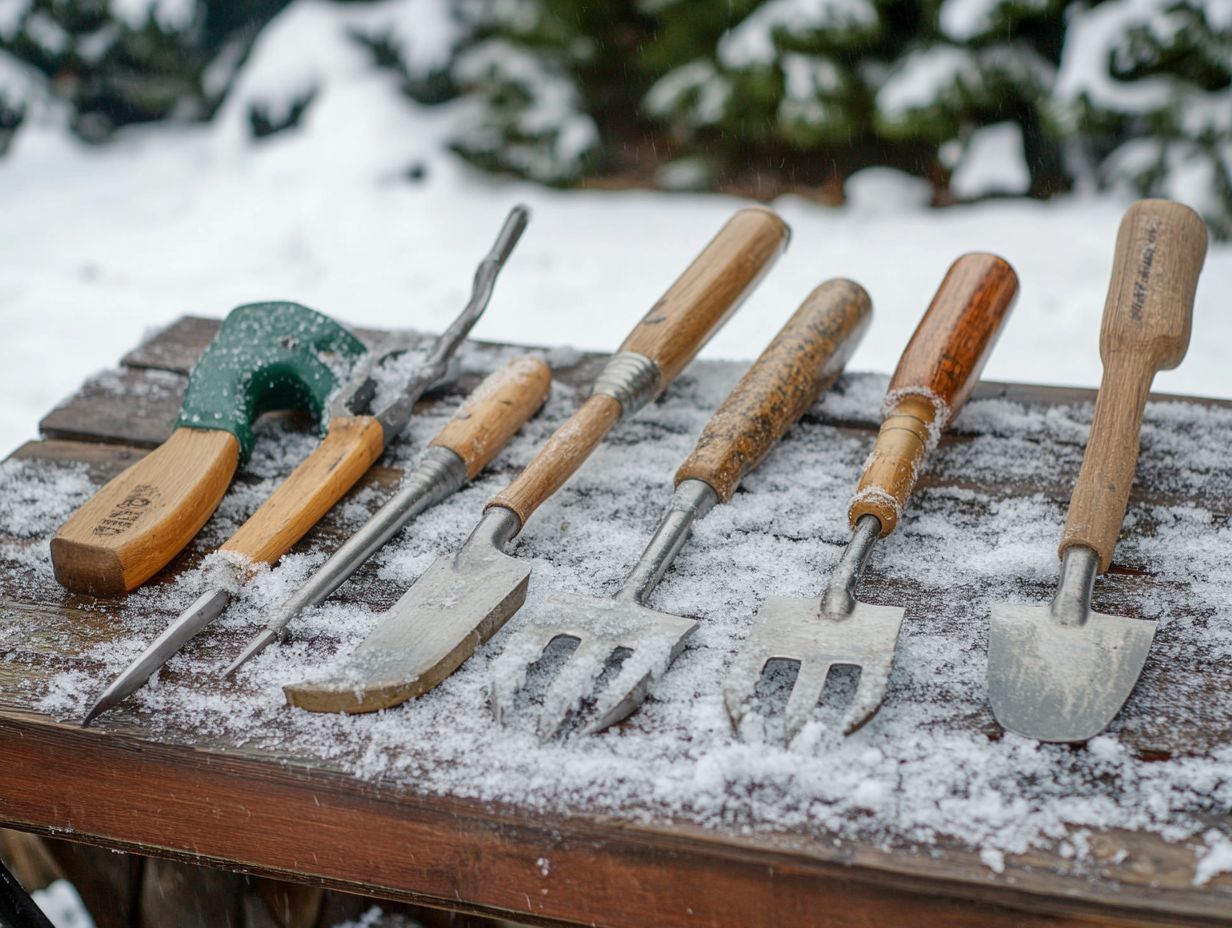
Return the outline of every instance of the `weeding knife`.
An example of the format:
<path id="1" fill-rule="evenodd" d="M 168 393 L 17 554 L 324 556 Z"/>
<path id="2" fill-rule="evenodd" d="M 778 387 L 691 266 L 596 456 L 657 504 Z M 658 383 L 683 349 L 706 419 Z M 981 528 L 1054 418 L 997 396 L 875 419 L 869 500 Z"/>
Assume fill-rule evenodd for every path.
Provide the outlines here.
<path id="1" fill-rule="evenodd" d="M 376 629 L 346 660 L 333 679 L 284 686 L 289 704 L 314 711 L 365 712 L 390 707 L 430 690 L 456 669 L 520 607 L 525 597 L 531 567 L 504 553 L 505 546 L 520 533 L 530 515 L 577 470 L 616 422 L 643 407 L 665 389 L 744 299 L 786 244 L 788 227 L 775 213 L 758 207 L 738 211 L 636 327 L 597 378 L 590 398 L 557 430 L 518 478 L 489 503 L 481 520 L 458 554 L 438 559 L 380 621 Z"/>
<path id="2" fill-rule="evenodd" d="M 465 309 L 434 342 L 386 406 L 370 414 L 359 414 L 355 408 L 367 405 L 377 396 L 381 364 L 405 353 L 411 347 L 406 334 L 394 334 L 366 357 L 346 388 L 333 400 L 327 437 L 285 480 L 219 550 L 209 572 L 210 588 L 179 616 L 103 692 L 81 722 L 83 726 L 136 690 L 195 634 L 219 616 L 231 600 L 232 592 L 248 580 L 259 563 L 274 564 L 358 481 L 408 423 L 416 400 L 445 373 L 448 361 L 485 310 L 497 276 L 527 224 L 529 211 L 518 205 L 509 214 L 494 245 L 476 270 L 472 295 Z"/>
<path id="3" fill-rule="evenodd" d="M 284 636 L 284 629 L 302 610 L 323 601 L 402 528 L 423 511 L 452 494 L 479 473 L 547 398 L 552 372 L 543 361 L 524 356 L 509 363 L 484 380 L 447 425 L 429 443 L 429 447 L 398 490 L 364 526 L 346 541 L 281 608 L 222 675 L 227 677 L 272 642 Z"/>

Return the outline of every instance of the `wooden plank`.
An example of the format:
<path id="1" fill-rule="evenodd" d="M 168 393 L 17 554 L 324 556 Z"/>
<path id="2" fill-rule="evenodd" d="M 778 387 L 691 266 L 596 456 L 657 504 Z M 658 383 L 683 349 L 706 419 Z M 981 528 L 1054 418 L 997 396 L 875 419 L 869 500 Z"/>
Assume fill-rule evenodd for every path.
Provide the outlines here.
<path id="1" fill-rule="evenodd" d="M 170 746 L 60 725 L 32 716 L 0 718 L 0 741 L 18 772 L 0 798 L 0 818 L 19 827 L 44 831 L 53 808 L 60 837 L 100 839 L 125 849 L 312 882 L 338 889 L 377 889 L 380 896 L 490 915 L 627 928 L 737 925 L 752 928 L 815 923 L 819 917 L 835 928 L 888 924 L 969 928 L 1089 924 L 1091 918 L 1124 925 L 1227 925 L 1226 899 L 1177 898 L 1167 889 L 1126 887 L 1120 906 L 1093 903 L 1075 894 L 1082 882 L 1047 879 L 1024 868 L 1018 888 L 1008 891 L 975 884 L 961 887 L 970 899 L 953 898 L 952 864 L 921 858 L 887 872 L 877 854 L 761 837 L 755 841 L 721 840 L 696 828 L 639 826 L 597 818 L 532 816 L 486 804 L 419 796 L 320 771 L 264 764 L 231 754 Z M 1167 860 L 1178 853 L 1164 844 L 1157 850 Z M 138 779 L 143 788 L 131 790 L 127 778 Z"/>
<path id="2" fill-rule="evenodd" d="M 1073 919 L 1102 919 L 1111 924 L 1232 924 L 1232 877 L 1220 876 L 1200 890 L 1192 886 L 1195 847 L 1131 833 L 1096 834 L 1091 841 L 1094 870 L 1071 865 L 1057 843 L 1007 860 L 1004 873 L 994 874 L 966 847 L 947 841 L 885 849 L 862 842 L 833 843 L 823 834 L 760 834 L 747 838 L 668 821 L 651 826 L 586 815 L 541 816 L 527 811 L 430 796 L 344 776 L 315 759 L 277 755 L 187 728 L 151 727 L 149 717 L 123 706 L 109 716 L 105 735 L 53 722 L 36 711 L 40 697 L 66 671 L 96 676 L 88 649 L 107 638 L 113 601 L 70 597 L 42 574 L 24 567 L 46 538 L 0 539 L 0 654 L 13 656 L 0 666 L 0 756 L 16 761 L 19 776 L 0 785 L 0 820 L 46 832 L 71 826 L 73 837 L 188 860 L 212 863 L 463 910 L 553 922 L 774 925 L 815 923 L 825 913 L 827 924 L 1010 925 L 1077 924 Z M 187 321 L 125 358 L 129 368 L 82 392 L 48 417 L 52 439 L 23 446 L 14 457 L 38 468 L 83 467 L 98 485 L 156 444 L 157 424 L 168 433 L 179 399 L 165 401 L 158 387 L 179 384 L 209 327 Z M 1210 752 L 1232 740 L 1232 669 L 1204 666 L 1201 654 L 1179 653 L 1165 641 L 1156 645 L 1165 658 L 1149 665 L 1143 688 L 1170 697 L 1118 736 L 1141 759 Z M 998 436 L 996 422 L 976 415 L 947 440 L 923 481 L 918 507 L 959 509 L 974 520 L 998 500 L 1033 494 L 1063 504 L 1083 450 L 1079 437 L 1023 446 L 1018 453 L 1056 459 L 1053 473 L 1017 477 L 973 469 L 966 450 Z M 1151 459 L 1133 496 L 1148 532 L 1152 506 L 1199 504 L 1222 526 L 1231 516 L 1232 476 L 1213 471 L 1204 485 L 1169 479 L 1171 461 Z M 876 424 L 863 400 L 806 415 L 794 440 L 871 440 Z M 872 602 L 912 603 L 911 617 L 946 615 L 946 594 L 880 575 L 875 565 L 863 589 Z M 976 394 L 1036 411 L 1090 402 L 1092 391 L 982 383 Z M 1116 583 L 1100 585 L 1098 607 L 1135 615 L 1137 597 L 1160 583 L 1132 554 L 1116 566 Z M 403 591 L 366 566 L 337 597 L 385 609 Z M 582 392 L 600 361 L 592 356 L 562 355 L 556 373 L 561 387 Z M 210 527 L 155 582 L 168 585 L 223 539 L 218 528 Z M 359 485 L 370 511 L 392 492 L 401 476 L 396 468 L 377 467 Z M 678 381 L 676 399 L 695 397 L 706 377 L 736 377 L 740 366 L 709 363 Z M 334 548 L 353 527 L 330 514 L 297 549 Z M 631 422 L 616 441 L 652 441 L 670 422 Z M 953 725 L 1001 737 L 986 706 L 980 706 Z M 213 630 L 201 647 L 237 650 L 245 632 Z M 477 368 L 491 365 L 507 346 L 468 348 Z M 147 423 L 130 425 L 134 398 L 162 397 L 144 409 Z M 866 392 L 882 381 L 855 374 L 842 387 Z M 174 612 L 155 605 L 147 618 L 155 629 Z M 1039 582 L 1023 593 L 1044 600 L 1052 592 Z M 540 872 L 544 848 L 551 849 L 549 875 Z M 469 390 L 477 373 L 455 388 Z"/>

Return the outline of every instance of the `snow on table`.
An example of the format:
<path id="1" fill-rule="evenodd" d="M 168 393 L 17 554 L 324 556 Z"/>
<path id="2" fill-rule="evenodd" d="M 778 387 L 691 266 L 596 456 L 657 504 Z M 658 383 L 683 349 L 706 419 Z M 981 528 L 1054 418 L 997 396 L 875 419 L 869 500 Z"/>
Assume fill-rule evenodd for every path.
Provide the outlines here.
<path id="1" fill-rule="evenodd" d="M 595 816 L 644 825 L 688 823 L 710 834 L 758 840 L 769 834 L 844 853 L 867 848 L 902 867 L 913 858 L 977 859 L 988 869 L 965 878 L 1009 887 L 1044 869 L 1044 883 L 1138 905 L 1131 884 L 1166 884 L 1178 912 L 1232 910 L 1228 811 L 1232 806 L 1232 644 L 1226 440 L 1232 417 L 1228 405 L 1167 399 L 1147 405 L 1138 478 L 1112 571 L 1097 580 L 1094 606 L 1102 611 L 1156 619 L 1161 623 L 1142 679 L 1116 722 L 1084 747 L 1042 745 L 999 730 L 986 703 L 988 609 L 997 601 L 1044 603 L 1056 581 L 1056 547 L 1092 413 L 1089 392 L 984 384 L 934 455 L 897 534 L 878 544 L 861 598 L 908 607 L 885 704 L 869 725 L 845 740 L 826 727 L 822 712 L 789 747 L 733 735 L 723 704 L 722 680 L 766 596 L 818 596 L 847 539 L 846 507 L 873 439 L 886 377 L 850 373 L 796 426 L 730 502 L 701 521 L 648 605 L 701 622 L 689 645 L 626 724 L 602 734 L 539 743 L 530 713 L 498 726 L 489 708 L 490 671 L 507 638 L 556 591 L 609 596 L 635 561 L 671 496 L 671 475 L 745 365 L 696 362 L 660 401 L 619 426 L 576 476 L 530 520 L 511 550 L 534 567 L 523 610 L 452 677 L 426 696 L 402 707 L 361 717 L 313 714 L 285 706 L 281 685 L 329 673 L 434 558 L 457 549 L 492 494 L 507 482 L 584 396 L 595 359 L 560 349 L 546 355 L 558 375 L 546 406 L 474 484 L 422 515 L 329 600 L 295 620 L 293 641 L 269 648 L 227 683 L 216 677 L 260 624 L 394 490 L 399 474 L 463 399 L 453 393 L 422 403 L 406 435 L 353 493 L 275 569 L 261 574 L 219 622 L 186 647 L 159 676 L 96 726 L 156 744 L 189 745 L 335 770 L 384 789 L 497 804 L 532 816 Z M 46 541 L 73 509 L 138 453 L 118 446 L 53 440 L 28 446 L 0 467 L 0 550 L 5 621 L 0 627 L 0 707 L 76 721 L 97 694 L 201 589 L 200 559 L 229 535 L 318 440 L 300 421 L 265 420 L 255 454 L 203 533 L 169 571 L 122 601 L 66 595 L 52 580 Z M 171 329 L 44 420 L 47 435 L 141 444 L 172 427 L 181 376 L 213 326 L 191 320 Z M 477 378 L 524 349 L 468 344 L 460 356 Z M 1166 874 L 1137 859 L 1125 833 L 1176 854 Z M 104 413 L 122 402 L 128 419 Z"/>

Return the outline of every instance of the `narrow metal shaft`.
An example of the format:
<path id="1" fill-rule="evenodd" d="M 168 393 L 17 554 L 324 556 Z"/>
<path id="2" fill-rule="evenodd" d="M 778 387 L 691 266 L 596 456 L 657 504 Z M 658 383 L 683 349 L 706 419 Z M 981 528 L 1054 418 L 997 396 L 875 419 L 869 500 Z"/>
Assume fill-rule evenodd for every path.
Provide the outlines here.
<path id="1" fill-rule="evenodd" d="M 677 486 L 671 503 L 654 534 L 637 563 L 628 575 L 624 584 L 614 598 L 618 601 L 632 602 L 643 605 L 688 538 L 693 523 L 707 513 L 717 503 L 717 496 L 712 488 L 702 480 L 686 479 Z"/>
<path id="2" fill-rule="evenodd" d="M 143 685 L 168 659 L 199 631 L 215 619 L 228 606 L 231 596 L 225 589 L 214 589 L 205 593 L 177 618 L 108 686 L 88 712 L 82 723 L 83 728 L 100 714 L 112 707 Z"/>
<path id="3" fill-rule="evenodd" d="M 1094 579 L 1098 571 L 1099 555 L 1092 549 L 1082 545 L 1073 545 L 1065 549 L 1062 561 L 1061 575 L 1057 590 L 1049 607 L 1051 616 L 1059 625 L 1080 626 L 1087 622 L 1090 615 Z"/>
<path id="4" fill-rule="evenodd" d="M 228 676 L 249 659 L 281 636 L 284 628 L 303 610 L 324 600 L 352 575 L 368 559 L 417 515 L 456 492 L 466 481 L 466 465 L 452 450 L 439 446 L 430 446 L 416 466 L 406 477 L 400 489 L 300 587 L 229 667 L 223 673 Z"/>
<path id="5" fill-rule="evenodd" d="M 864 515 L 858 521 L 852 536 L 831 576 L 830 582 L 822 599 L 822 614 L 838 618 L 850 615 L 855 606 L 855 589 L 875 543 L 881 535 L 881 523 L 875 515 Z"/>

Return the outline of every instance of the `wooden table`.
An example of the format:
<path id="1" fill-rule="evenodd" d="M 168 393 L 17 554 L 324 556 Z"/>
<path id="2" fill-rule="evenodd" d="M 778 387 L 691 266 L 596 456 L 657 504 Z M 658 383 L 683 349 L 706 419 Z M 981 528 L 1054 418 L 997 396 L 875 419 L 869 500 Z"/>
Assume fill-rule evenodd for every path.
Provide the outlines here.
<path id="1" fill-rule="evenodd" d="M 608 814 L 550 814 L 365 781 L 324 764 L 181 730 L 156 729 L 121 710 L 90 730 L 37 710 L 46 680 L 76 667 L 87 680 L 95 667 L 82 652 L 108 636 L 107 603 L 67 594 L 28 567 L 29 552 L 46 551 L 46 537 L 0 537 L 4 565 L 0 580 L 0 689 L 0 825 L 112 848 L 520 921 L 615 926 L 871 926 L 1182 925 L 1232 924 L 1232 875 L 1224 873 L 1197 887 L 1192 881 L 1201 839 L 1169 843 L 1155 834 L 1117 831 L 1095 835 L 1082 865 L 1064 856 L 1059 843 L 1007 857 L 1000 873 L 981 862 L 975 849 L 944 840 L 921 846 L 836 841 L 824 833 L 728 832 L 659 816 L 647 822 Z M 121 369 L 92 380 L 41 422 L 44 439 L 22 446 L 12 457 L 38 469 L 79 461 L 99 484 L 168 436 L 187 371 L 214 331 L 217 322 L 188 318 L 158 334 L 123 359 Z M 1229 742 L 1229 668 L 1214 666 L 1208 705 L 1199 714 L 1194 737 L 1194 752 Z M 976 397 L 1001 396 L 1030 407 L 1090 400 L 1088 391 L 985 383 Z M 1174 750 L 1167 718 L 1128 737 L 1143 761 Z M 580 383 L 594 373 L 594 359 L 570 356 L 555 372 L 563 384 Z M 378 465 L 363 484 L 388 494 L 400 473 Z M 1217 480 L 1203 505 L 1224 520 L 1229 506 Z M 335 544 L 340 530 L 329 518 L 304 544 Z M 832 424 L 871 437 L 875 424 L 867 415 Z M 1054 487 L 1031 489 L 1065 499 L 1072 474 L 1059 474 Z M 175 561 L 163 581 L 196 562 L 199 550 Z M 1216 809 L 1209 825 L 1228 834 L 1232 819 Z M 925 487 L 957 479 L 944 473 L 925 479 Z M 131 416 L 132 397 L 141 396 L 143 415 Z M 388 601 L 397 591 L 376 591 Z"/>

